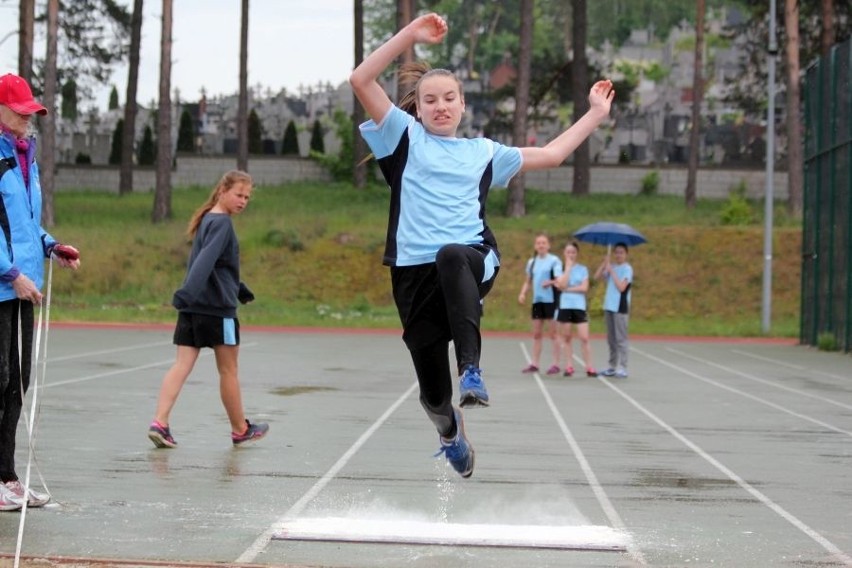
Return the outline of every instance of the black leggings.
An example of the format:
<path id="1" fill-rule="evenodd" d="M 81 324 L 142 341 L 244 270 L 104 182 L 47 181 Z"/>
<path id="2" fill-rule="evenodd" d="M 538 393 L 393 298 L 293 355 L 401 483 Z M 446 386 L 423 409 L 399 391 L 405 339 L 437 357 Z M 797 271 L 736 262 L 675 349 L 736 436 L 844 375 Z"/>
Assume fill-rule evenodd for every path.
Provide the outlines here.
<path id="1" fill-rule="evenodd" d="M 452 404 L 453 380 L 449 364 L 448 343 L 453 340 L 457 370 L 460 375 L 467 366 L 479 366 L 481 346 L 480 322 L 481 314 L 481 300 L 490 290 L 497 275 L 482 283 L 485 269 L 484 260 L 490 249 L 457 244 L 443 246 L 438 252 L 435 263 L 406 267 L 393 267 L 391 272 L 394 296 L 403 326 L 403 339 L 410 351 L 419 383 L 421 404 L 441 436 L 452 437 L 456 429 Z"/>
<path id="2" fill-rule="evenodd" d="M 0 301 L 0 482 L 4 482 L 17 480 L 14 461 L 17 428 L 23 404 L 21 386 L 25 394 L 30 382 L 34 321 L 34 308 L 32 302 L 16 300 Z M 21 332 L 21 358 L 18 349 L 18 331 L 19 317 Z"/>

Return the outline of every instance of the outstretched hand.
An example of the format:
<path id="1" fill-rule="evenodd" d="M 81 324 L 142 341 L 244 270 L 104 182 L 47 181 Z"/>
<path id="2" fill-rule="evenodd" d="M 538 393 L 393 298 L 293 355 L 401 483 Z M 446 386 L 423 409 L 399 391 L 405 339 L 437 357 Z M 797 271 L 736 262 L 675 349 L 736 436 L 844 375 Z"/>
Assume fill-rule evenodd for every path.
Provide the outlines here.
<path id="1" fill-rule="evenodd" d="M 448 26 L 446 22 L 442 17 L 435 13 L 431 13 L 418 17 L 409 24 L 414 33 L 414 39 L 416 43 L 421 43 L 436 44 L 441 42 L 444 38 L 448 30 Z"/>
<path id="2" fill-rule="evenodd" d="M 591 109 L 597 109 L 608 115 L 610 111 L 615 94 L 611 80 L 600 80 L 592 86 L 589 96 L 589 101 Z"/>

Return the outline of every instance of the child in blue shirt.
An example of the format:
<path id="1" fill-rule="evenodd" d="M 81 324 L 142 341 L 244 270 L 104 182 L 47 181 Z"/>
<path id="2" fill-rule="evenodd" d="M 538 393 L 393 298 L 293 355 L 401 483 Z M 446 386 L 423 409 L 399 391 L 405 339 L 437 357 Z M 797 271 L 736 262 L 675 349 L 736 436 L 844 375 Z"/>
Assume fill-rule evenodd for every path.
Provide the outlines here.
<path id="1" fill-rule="evenodd" d="M 559 258 L 550 252 L 550 240 L 546 234 L 538 234 L 534 242 L 535 255 L 527 261 L 525 268 L 526 277 L 518 297 L 518 302 L 524 305 L 527 292 L 531 289 L 533 293 L 531 312 L 533 344 L 531 363 L 522 369 L 522 373 L 538 373 L 545 332 L 551 340 L 553 363 L 547 370 L 548 375 L 559 374 L 560 346 L 557 338 L 555 317 L 557 308 L 558 291 L 554 286 L 557 278 L 562 275 L 562 264 Z"/>
<path id="2" fill-rule="evenodd" d="M 437 44 L 443 40 L 448 30 L 446 22 L 434 12 L 417 18 L 369 55 L 349 76 L 353 91 L 371 119 L 359 126 L 390 188 L 390 207 L 384 263 L 390 267 L 393 295 L 403 327 L 403 339 L 411 354 L 420 389 L 420 402 L 440 435 L 441 451 L 462 478 L 472 475 L 475 454 L 464 433 L 461 410 L 452 406 L 453 383 L 448 354 L 448 341 L 453 341 L 459 382 L 460 406 L 488 405 L 489 397 L 479 369 L 481 300 L 489 292 L 499 269 L 500 257 L 495 238 L 485 221 L 485 200 L 491 186 L 506 186 L 511 178 L 522 171 L 559 166 L 608 115 L 614 94 L 610 81 L 598 81 L 590 91 L 590 109 L 575 125 L 543 147 L 511 148 L 485 138 L 461 139 L 455 136 L 466 106 L 461 83 L 451 71 L 414 66 L 403 71 L 416 82 L 413 89 L 395 107 L 377 79 L 403 53 L 418 43 Z"/>
<path id="3" fill-rule="evenodd" d="M 566 366 L 563 375 L 570 378 L 574 373 L 573 362 L 573 348 L 572 344 L 574 335 L 572 327 L 576 329 L 576 335 L 581 343 L 581 350 L 586 370 L 587 377 L 597 377 L 598 373 L 592 365 L 587 298 L 589 287 L 589 272 L 586 266 L 577 262 L 579 251 L 579 245 L 575 240 L 566 245 L 564 252 L 564 272 L 556 281 L 556 286 L 561 290 L 557 320 L 564 343 L 564 350 L 566 357 Z"/>
<path id="4" fill-rule="evenodd" d="M 628 351 L 629 347 L 628 334 L 629 312 L 631 297 L 631 287 L 633 279 L 633 268 L 627 261 L 628 253 L 628 246 L 624 243 L 618 243 L 612 249 L 613 262 L 608 254 L 595 273 L 595 279 L 603 279 L 606 283 L 606 290 L 603 305 L 609 352 L 609 367 L 601 374 L 608 377 L 627 378 Z"/>

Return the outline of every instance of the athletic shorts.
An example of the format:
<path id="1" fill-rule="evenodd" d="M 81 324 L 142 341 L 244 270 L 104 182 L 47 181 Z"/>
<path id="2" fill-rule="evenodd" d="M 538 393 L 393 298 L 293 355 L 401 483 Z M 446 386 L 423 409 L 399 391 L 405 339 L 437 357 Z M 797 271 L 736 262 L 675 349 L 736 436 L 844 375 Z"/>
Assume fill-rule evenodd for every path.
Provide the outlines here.
<path id="1" fill-rule="evenodd" d="M 538 319 L 542 320 L 553 319 L 556 311 L 556 302 L 537 302 L 532 304 L 531 313 L 531 318 L 535 320 Z"/>
<path id="2" fill-rule="evenodd" d="M 586 310 L 574 309 L 558 309 L 557 321 L 561 323 L 571 323 L 573 324 L 588 323 L 588 313 Z"/>
<path id="3" fill-rule="evenodd" d="M 181 346 L 188 346 L 197 348 L 222 346 L 220 345 L 236 346 L 240 344 L 239 323 L 238 318 L 229 318 L 193 313 L 179 312 L 173 340 L 174 344 Z"/>

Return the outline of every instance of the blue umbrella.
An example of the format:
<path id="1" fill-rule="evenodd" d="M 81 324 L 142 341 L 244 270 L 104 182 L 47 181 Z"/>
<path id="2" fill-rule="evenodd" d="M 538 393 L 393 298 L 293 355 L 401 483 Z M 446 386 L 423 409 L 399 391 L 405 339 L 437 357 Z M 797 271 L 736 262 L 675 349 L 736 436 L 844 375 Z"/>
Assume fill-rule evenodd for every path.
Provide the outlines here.
<path id="1" fill-rule="evenodd" d="M 619 243 L 624 243 L 630 246 L 646 243 L 647 239 L 637 230 L 626 224 L 610 222 L 596 222 L 583 227 L 573 234 L 579 241 L 602 245 L 610 247 Z"/>

